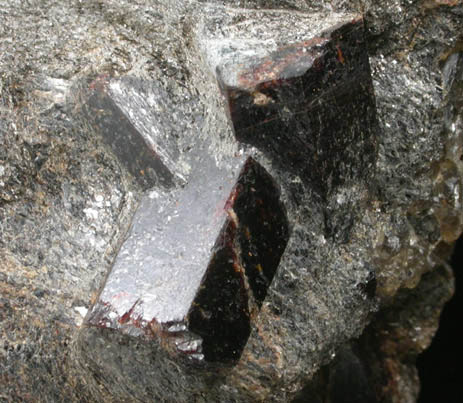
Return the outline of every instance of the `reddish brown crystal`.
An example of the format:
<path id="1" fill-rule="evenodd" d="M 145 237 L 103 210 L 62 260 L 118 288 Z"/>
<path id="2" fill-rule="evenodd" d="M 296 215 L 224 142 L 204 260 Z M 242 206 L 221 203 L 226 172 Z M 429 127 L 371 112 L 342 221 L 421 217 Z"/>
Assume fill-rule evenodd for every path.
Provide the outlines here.
<path id="1" fill-rule="evenodd" d="M 231 120 L 238 140 L 258 147 L 283 166 L 299 174 L 303 180 L 309 183 L 323 195 L 335 187 L 355 178 L 357 180 L 371 176 L 376 154 L 377 140 L 377 129 L 374 97 L 368 58 L 363 39 L 363 21 L 358 19 L 337 29 L 321 38 L 316 38 L 284 47 L 263 58 L 252 58 L 236 66 L 238 79 L 237 86 L 230 86 L 219 73 L 219 80 L 228 100 Z"/>
<path id="2" fill-rule="evenodd" d="M 132 232 L 122 248 L 97 303 L 93 308 L 88 321 L 89 325 L 120 330 L 131 335 L 159 339 L 172 350 L 200 360 L 215 362 L 229 362 L 239 359 L 250 333 L 250 311 L 252 306 L 260 306 L 278 266 L 289 236 L 285 210 L 279 198 L 279 187 L 264 168 L 251 158 L 239 157 L 233 170 L 219 169 L 211 158 L 207 167 L 209 181 L 191 181 L 182 192 L 179 200 L 152 200 L 148 195 L 137 213 Z"/>

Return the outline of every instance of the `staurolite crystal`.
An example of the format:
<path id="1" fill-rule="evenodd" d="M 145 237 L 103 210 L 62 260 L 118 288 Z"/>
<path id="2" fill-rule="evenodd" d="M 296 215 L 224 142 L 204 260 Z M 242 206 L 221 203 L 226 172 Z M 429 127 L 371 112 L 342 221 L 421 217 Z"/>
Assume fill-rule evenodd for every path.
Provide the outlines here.
<path id="1" fill-rule="evenodd" d="M 141 186 L 146 189 L 156 186 L 167 188 L 183 182 L 181 167 L 177 164 L 179 156 L 178 145 L 175 141 L 175 128 L 167 117 L 173 106 L 168 104 L 169 97 L 162 88 L 153 84 L 146 85 L 145 81 L 132 77 L 127 77 L 117 80 L 111 80 L 108 75 L 102 75 L 82 85 L 83 110 L 92 131 L 96 131 L 110 147 L 119 160 L 136 179 Z M 125 101 L 130 98 L 130 103 Z"/>
<path id="2" fill-rule="evenodd" d="M 278 12 L 245 12 L 227 9 L 230 20 L 254 19 L 273 27 L 273 42 L 259 36 L 258 31 L 234 30 L 237 26 L 224 24 L 220 30 L 208 17 L 196 19 L 196 43 L 205 62 L 204 70 L 211 69 L 215 76 L 208 77 L 218 94 L 229 105 L 221 111 L 230 133 L 214 133 L 213 126 L 196 118 L 190 125 L 198 131 L 175 132 L 176 120 L 170 116 L 179 106 L 158 84 L 130 77 L 98 79 L 83 89 L 84 116 L 143 187 L 153 186 L 142 198 L 128 235 L 121 247 L 96 302 L 90 310 L 80 335 L 81 358 L 91 367 L 119 377 L 124 376 L 128 355 L 150 354 L 143 366 L 157 376 L 130 377 L 140 396 L 146 396 L 143 387 L 155 388 L 153 396 L 182 401 L 198 393 L 218 393 L 223 388 L 233 388 L 235 397 L 264 396 L 265 382 L 255 393 L 235 381 L 243 376 L 269 377 L 281 364 L 273 363 L 274 357 L 257 362 L 245 348 L 261 336 L 270 353 L 275 332 L 256 331 L 257 323 L 273 322 L 268 309 L 260 316 L 274 279 L 280 275 L 280 291 L 273 291 L 274 302 L 293 288 L 295 297 L 311 291 L 297 289 L 308 285 L 308 278 L 298 283 L 299 267 L 291 257 L 284 263 L 295 273 L 292 280 L 281 281 L 280 263 L 293 236 L 292 254 L 300 264 L 305 265 L 299 237 L 308 237 L 312 228 L 297 213 L 311 193 L 318 201 L 328 198 L 331 192 L 351 181 L 362 184 L 371 174 L 376 155 L 376 116 L 368 59 L 363 41 L 363 21 L 359 16 L 335 14 L 325 20 L 318 15 L 295 14 L 294 24 L 301 27 L 311 20 L 318 22 L 302 35 L 276 37 L 282 15 Z M 366 266 L 354 291 L 362 298 L 374 299 L 375 274 Z M 99 343 L 97 334 L 104 335 L 108 349 Z M 281 301 L 273 307 L 276 316 L 280 311 Z M 163 385 L 175 378 L 176 387 Z M 299 347 L 301 353 L 308 350 L 303 341 Z M 225 32 L 232 40 L 219 37 Z M 114 359 L 124 363 L 120 368 Z M 288 207 L 293 218 L 289 222 Z"/>
<path id="3" fill-rule="evenodd" d="M 80 92 L 84 100 L 83 114 L 142 186 L 157 184 L 157 188 L 145 194 L 133 222 L 131 232 L 121 248 L 97 302 L 88 317 L 88 325 L 118 330 L 126 334 L 162 340 L 164 346 L 197 360 L 230 362 L 238 359 L 250 333 L 250 317 L 257 313 L 276 270 L 288 239 L 288 227 L 285 209 L 279 198 L 279 186 L 259 163 L 244 151 L 225 157 L 219 164 L 209 150 L 210 144 L 198 138 L 186 146 L 189 150 L 180 157 L 178 149 L 185 144 L 176 135 L 166 110 L 171 99 L 159 86 L 133 77 L 117 79 L 102 76 Z M 184 178 L 187 171 L 191 173 L 187 183 Z"/>
<path id="4" fill-rule="evenodd" d="M 153 190 L 144 197 L 134 219 L 131 232 L 118 254 L 103 290 L 87 321 L 88 325 L 118 330 L 129 335 L 163 339 L 163 343 L 197 360 L 228 362 L 238 359 L 250 333 L 250 318 L 257 313 L 276 270 L 288 239 L 288 227 L 285 209 L 279 198 L 279 187 L 265 169 L 251 157 L 242 153 L 225 161 L 219 166 L 199 143 L 190 156 L 193 174 L 187 185 L 170 192 Z"/>
<path id="5" fill-rule="evenodd" d="M 321 23 L 314 24 L 307 20 L 309 34 L 295 38 L 282 37 L 273 38 L 272 47 L 259 37 L 259 30 L 226 40 L 223 35 L 229 35 L 236 20 L 243 19 L 244 13 L 235 12 L 229 26 L 219 26 L 205 22 L 202 47 L 211 68 L 215 73 L 229 105 L 229 113 L 237 140 L 253 145 L 262 150 L 286 169 L 292 170 L 324 196 L 327 192 L 353 179 L 357 181 L 371 176 L 376 157 L 377 141 L 377 130 L 375 101 L 368 57 L 364 40 L 364 20 L 359 16 L 334 14 Z M 280 32 L 281 15 L 256 11 L 254 19 L 268 19 L 272 29 Z M 294 19 L 295 29 L 304 19 L 304 15 Z M 319 21 L 315 14 L 312 20 Z"/>

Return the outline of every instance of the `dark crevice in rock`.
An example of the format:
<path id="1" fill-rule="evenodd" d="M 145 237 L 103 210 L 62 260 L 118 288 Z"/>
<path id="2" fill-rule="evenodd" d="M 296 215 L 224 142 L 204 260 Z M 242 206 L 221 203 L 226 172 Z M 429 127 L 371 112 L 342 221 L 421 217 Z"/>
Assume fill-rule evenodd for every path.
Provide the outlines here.
<path id="1" fill-rule="evenodd" d="M 345 345 L 338 353 L 335 359 L 329 364 L 321 368 L 314 377 L 298 394 L 291 403 L 361 403 L 378 403 L 375 393 L 367 373 L 368 369 L 365 364 L 359 356 L 357 349 L 353 346 Z"/>
<path id="2" fill-rule="evenodd" d="M 442 306 L 448 298 L 451 291 L 451 275 L 446 267 L 436 267 L 433 271 L 425 274 L 417 287 L 411 290 L 403 289 L 397 294 L 395 302 L 380 311 L 358 339 L 351 340 L 338 350 L 334 359 L 328 364 L 320 368 L 312 380 L 307 383 L 292 403 L 313 402 L 346 403 L 355 402 L 376 403 L 411 402 L 418 398 L 417 372 L 415 366 L 416 358 L 431 339 L 439 310 L 434 310 L 434 306 Z M 442 396 L 449 396 L 439 388 L 430 400 L 422 401 L 440 401 Z M 429 376 L 437 376 L 433 369 L 428 369 Z M 455 359 L 454 375 L 456 376 L 456 357 Z M 454 327 L 454 335 L 459 334 Z M 441 399 L 450 402 L 454 400 Z"/>

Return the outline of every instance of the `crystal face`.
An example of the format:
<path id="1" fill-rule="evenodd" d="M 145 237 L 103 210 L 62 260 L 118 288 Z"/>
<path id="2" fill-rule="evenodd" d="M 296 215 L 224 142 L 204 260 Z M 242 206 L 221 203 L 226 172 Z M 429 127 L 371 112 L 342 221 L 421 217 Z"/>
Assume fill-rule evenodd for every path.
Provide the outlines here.
<path id="1" fill-rule="evenodd" d="M 177 163 L 179 152 L 170 122 L 165 113 L 173 108 L 168 102 L 169 97 L 161 87 L 133 77 L 124 77 L 120 79 L 112 79 L 106 76 L 101 76 L 94 80 L 85 88 L 84 93 L 86 100 L 84 110 L 88 121 L 91 125 L 101 136 L 103 140 L 143 188 L 148 189 L 154 186 L 168 188 L 184 181 Z"/>
<path id="2" fill-rule="evenodd" d="M 294 171 L 323 195 L 331 188 L 337 187 L 352 179 L 370 175 L 376 157 L 376 119 L 375 102 L 368 58 L 363 42 L 363 20 L 357 19 L 318 37 L 280 48 L 263 57 L 245 57 L 236 67 L 235 79 L 231 82 L 223 77 L 222 69 L 227 72 L 231 67 L 218 68 L 218 77 L 229 104 L 231 121 L 238 141 L 251 144 L 261 149 L 287 169 Z"/>
<path id="3" fill-rule="evenodd" d="M 193 332 L 202 336 L 205 358 L 214 361 L 220 361 L 239 358 L 250 332 L 250 305 L 256 303 L 260 307 L 275 273 L 288 239 L 288 226 L 284 208 L 279 199 L 279 191 L 274 181 L 266 171 L 252 159 L 248 159 L 237 183 L 226 205 L 228 218 L 216 242 L 206 275 L 189 312 L 188 321 Z"/>
<path id="4" fill-rule="evenodd" d="M 267 172 L 253 158 L 237 157 L 232 170 L 214 168 L 212 158 L 207 169 L 209 181 L 190 181 L 177 198 L 148 195 L 142 202 L 134 221 L 132 232 L 122 247 L 97 303 L 89 316 L 88 323 L 100 327 L 117 329 L 134 336 L 163 337 L 179 351 L 199 360 L 227 362 L 238 359 L 250 333 L 250 312 L 253 306 L 259 307 L 274 275 L 288 240 L 288 225 L 284 207 L 279 198 L 279 187 Z M 207 156 L 200 161 L 203 168 Z"/>

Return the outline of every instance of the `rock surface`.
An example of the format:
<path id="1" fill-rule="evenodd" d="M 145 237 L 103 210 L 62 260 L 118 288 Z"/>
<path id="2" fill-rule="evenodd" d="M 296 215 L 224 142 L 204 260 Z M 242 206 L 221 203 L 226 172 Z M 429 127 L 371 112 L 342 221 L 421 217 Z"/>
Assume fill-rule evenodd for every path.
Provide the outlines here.
<path id="1" fill-rule="evenodd" d="M 131 2 L 123 1 L 12 1 L 0 1 L 0 258 L 0 400 L 9 401 L 239 401 L 321 401 L 327 396 L 334 402 L 344 401 L 339 389 L 371 401 L 415 401 L 419 384 L 414 367 L 414 357 L 430 343 L 442 305 L 452 294 L 452 280 L 445 263 L 462 229 L 462 100 L 463 88 L 462 6 L 456 1 L 310 1 L 295 0 Z M 99 290 L 117 255 L 145 189 L 153 183 L 144 181 L 110 149 L 99 131 L 82 116 L 81 87 L 107 77 L 126 77 L 153 83 L 165 104 L 146 118 L 147 126 L 132 129 L 149 132 L 159 126 L 166 143 L 176 137 L 179 149 L 162 160 L 166 171 L 177 172 L 161 186 L 184 186 L 190 176 L 185 154 L 199 141 L 209 140 L 208 149 L 221 165 L 237 151 L 225 100 L 200 40 L 206 12 L 213 16 L 215 27 L 228 26 L 230 35 L 258 28 L 262 40 L 270 38 L 268 20 L 237 8 L 285 10 L 279 24 L 282 38 L 308 33 L 294 21 L 293 13 L 317 13 L 317 21 L 327 21 L 335 14 L 362 14 L 378 119 L 378 152 L 375 169 L 366 176 L 352 175 L 323 194 L 296 170 L 287 171 L 266 152 L 254 150 L 253 158 L 278 182 L 286 209 L 290 238 L 238 361 L 202 377 L 200 368 L 172 360 L 168 347 L 131 336 L 81 325 L 85 314 L 98 299 Z M 228 21 L 235 11 L 250 17 Z M 138 91 L 127 95 L 135 106 Z M 351 373 L 358 374 L 357 381 L 348 381 Z M 351 154 L 352 161 L 364 155 Z"/>

